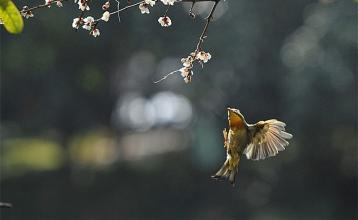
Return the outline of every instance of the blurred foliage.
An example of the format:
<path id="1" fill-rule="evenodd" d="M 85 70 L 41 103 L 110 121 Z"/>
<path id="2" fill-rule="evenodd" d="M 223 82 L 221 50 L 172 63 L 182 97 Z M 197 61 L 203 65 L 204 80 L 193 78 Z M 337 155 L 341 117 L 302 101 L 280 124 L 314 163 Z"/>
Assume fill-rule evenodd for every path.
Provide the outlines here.
<path id="1" fill-rule="evenodd" d="M 180 66 L 180 58 L 192 50 L 201 32 L 208 6 L 204 3 L 197 3 L 194 10 L 198 15 L 194 21 L 187 15 L 190 4 L 170 10 L 173 26 L 167 29 L 161 28 L 156 19 L 164 12 L 159 8 L 153 8 L 150 15 L 142 16 L 137 8 L 121 15 L 121 24 L 113 16 L 109 23 L 99 25 L 101 36 L 95 40 L 83 31 L 74 31 L 71 25 L 72 19 L 78 15 L 76 5 L 68 5 L 61 9 L 54 7 L 37 11 L 34 18 L 26 21 L 26 27 L 21 35 L 15 37 L 4 32 L 1 33 L 1 201 L 10 201 L 15 208 L 1 211 L 1 218 L 10 219 L 245 219 L 253 220 L 280 219 L 333 219 L 356 219 L 357 183 L 356 163 L 357 129 L 357 76 L 356 71 L 357 49 L 357 27 L 356 2 L 348 0 L 310 0 L 292 1 L 228 0 L 221 3 L 203 48 L 214 56 L 204 68 L 195 69 L 193 83 L 187 86 L 179 76 L 173 76 L 158 85 L 152 82 Z M 287 123 L 287 130 L 294 135 L 290 146 L 276 157 L 258 162 L 242 160 L 238 177 L 238 187 L 234 188 L 227 184 L 209 179 L 226 157 L 222 143 L 222 129 L 227 126 L 226 111 L 227 106 L 239 108 L 250 123 L 271 118 L 277 118 Z"/>
<path id="2" fill-rule="evenodd" d="M 74 137 L 70 142 L 69 151 L 70 157 L 72 162 L 81 166 L 93 166 L 99 168 L 103 166 L 107 165 L 114 161 L 117 157 L 116 147 L 113 139 L 107 134 L 103 131 L 99 131 L 95 132 L 91 132 L 87 134 L 80 136 Z"/>
<path id="3" fill-rule="evenodd" d="M 27 171 L 36 170 L 42 171 L 43 170 L 50 170 L 57 169 L 61 166 L 63 157 L 62 148 L 55 142 L 48 140 L 36 138 L 18 138 L 14 139 L 9 139 L 3 142 L 2 157 L 3 161 L 2 162 L 6 172 L 5 171 L 4 175 L 19 175 L 19 173 Z"/>
<path id="4" fill-rule="evenodd" d="M 12 34 L 17 34 L 21 32 L 22 32 L 24 24 L 23 25 L 23 20 L 21 15 L 15 4 L 10 0 L 0 0 L 0 21 L 4 26 L 7 31 Z"/>

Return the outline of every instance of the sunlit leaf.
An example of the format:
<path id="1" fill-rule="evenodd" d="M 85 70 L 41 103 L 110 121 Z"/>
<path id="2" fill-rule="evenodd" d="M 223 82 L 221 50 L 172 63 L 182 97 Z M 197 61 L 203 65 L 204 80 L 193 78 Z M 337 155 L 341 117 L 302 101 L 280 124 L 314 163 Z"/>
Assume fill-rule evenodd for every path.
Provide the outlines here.
<path id="1" fill-rule="evenodd" d="M 21 15 L 19 11 L 15 5 L 11 0 L 0 0 L 0 18 L 2 21 L 5 28 L 9 33 L 16 34 L 20 33 L 23 29 L 23 20 Z"/>

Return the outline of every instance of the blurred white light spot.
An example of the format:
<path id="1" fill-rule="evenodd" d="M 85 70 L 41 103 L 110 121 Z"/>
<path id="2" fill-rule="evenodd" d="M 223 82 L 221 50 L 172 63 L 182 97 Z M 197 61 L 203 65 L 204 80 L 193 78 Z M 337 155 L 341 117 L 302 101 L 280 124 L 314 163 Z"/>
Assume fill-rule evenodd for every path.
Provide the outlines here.
<path id="1" fill-rule="evenodd" d="M 156 115 L 156 123 L 161 124 L 165 124 L 172 123 L 178 126 L 183 126 L 187 125 L 190 121 L 192 117 L 192 108 L 190 102 L 184 97 L 180 95 L 177 95 L 171 92 L 160 92 L 153 97 L 151 101 L 155 109 Z"/>
<path id="2" fill-rule="evenodd" d="M 193 9 L 193 13 L 196 15 L 198 15 L 203 18 L 206 18 L 209 14 L 214 4 L 213 2 L 197 2 L 194 7 Z M 228 2 L 226 1 L 224 1 L 219 4 L 218 4 L 215 10 L 213 18 L 216 20 L 223 16 L 228 9 Z M 187 12 L 190 10 L 192 3 L 186 3 L 188 4 L 183 4 L 183 7 L 186 12 Z"/>
<path id="3" fill-rule="evenodd" d="M 282 49 L 281 53 L 283 62 L 289 67 L 296 67 L 303 64 L 305 62 L 314 58 L 311 54 L 317 54 L 320 50 L 319 43 L 319 39 L 316 33 L 312 28 L 308 27 L 301 27 L 290 36 L 285 44 Z"/>
<path id="4" fill-rule="evenodd" d="M 139 97 L 130 101 L 128 105 L 128 113 L 127 111 L 129 121 L 134 128 L 137 128 L 145 130 L 151 127 L 153 123 L 153 113 L 152 109 L 150 105 L 144 98 Z"/>
<path id="5" fill-rule="evenodd" d="M 124 125 L 137 130 L 147 130 L 154 126 L 166 126 L 168 125 L 179 128 L 184 128 L 189 124 L 192 118 L 192 106 L 188 99 L 183 96 L 170 92 L 160 92 L 154 95 L 151 99 L 147 99 L 137 94 L 129 94 L 125 95 L 120 99 L 119 103 L 114 111 L 113 120 L 117 127 L 122 127 Z"/>

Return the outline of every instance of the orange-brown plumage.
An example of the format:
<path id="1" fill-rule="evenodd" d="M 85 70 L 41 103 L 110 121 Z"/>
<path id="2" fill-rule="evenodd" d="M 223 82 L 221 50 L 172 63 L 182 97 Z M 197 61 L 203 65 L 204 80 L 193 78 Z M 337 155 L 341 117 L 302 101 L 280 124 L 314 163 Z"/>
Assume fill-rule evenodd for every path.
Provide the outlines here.
<path id="1" fill-rule="evenodd" d="M 228 132 L 225 128 L 223 132 L 224 138 L 224 144 L 227 154 L 227 158 L 224 164 L 220 169 L 213 177 L 217 179 L 227 178 L 231 184 L 235 184 L 235 177 L 237 173 L 240 160 L 243 153 L 249 159 L 255 160 L 264 159 L 271 156 L 275 156 L 278 152 L 284 150 L 289 143 L 285 140 L 292 138 L 291 134 L 285 132 L 285 123 L 279 121 L 275 119 L 265 121 L 261 121 L 253 125 L 246 123 L 244 117 L 238 109 L 228 108 L 228 119 L 229 127 Z"/>

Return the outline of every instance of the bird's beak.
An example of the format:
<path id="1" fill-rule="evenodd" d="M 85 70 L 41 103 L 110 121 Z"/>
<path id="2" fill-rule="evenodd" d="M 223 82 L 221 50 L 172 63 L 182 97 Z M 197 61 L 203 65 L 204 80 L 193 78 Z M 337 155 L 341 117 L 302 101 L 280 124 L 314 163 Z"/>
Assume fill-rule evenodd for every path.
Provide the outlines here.
<path id="1" fill-rule="evenodd" d="M 231 114 L 232 117 L 233 115 L 240 116 L 240 111 L 238 109 L 232 108 L 228 107 L 230 108 L 227 108 L 228 112 L 228 116 L 229 118 Z"/>
<path id="2" fill-rule="evenodd" d="M 237 112 L 241 112 L 237 109 L 236 109 L 228 107 L 227 109 L 229 114 L 230 112 L 233 113 L 237 114 Z"/>
<path id="3" fill-rule="evenodd" d="M 229 107 L 226 109 L 230 112 L 233 112 L 234 110 L 234 109 Z"/>

